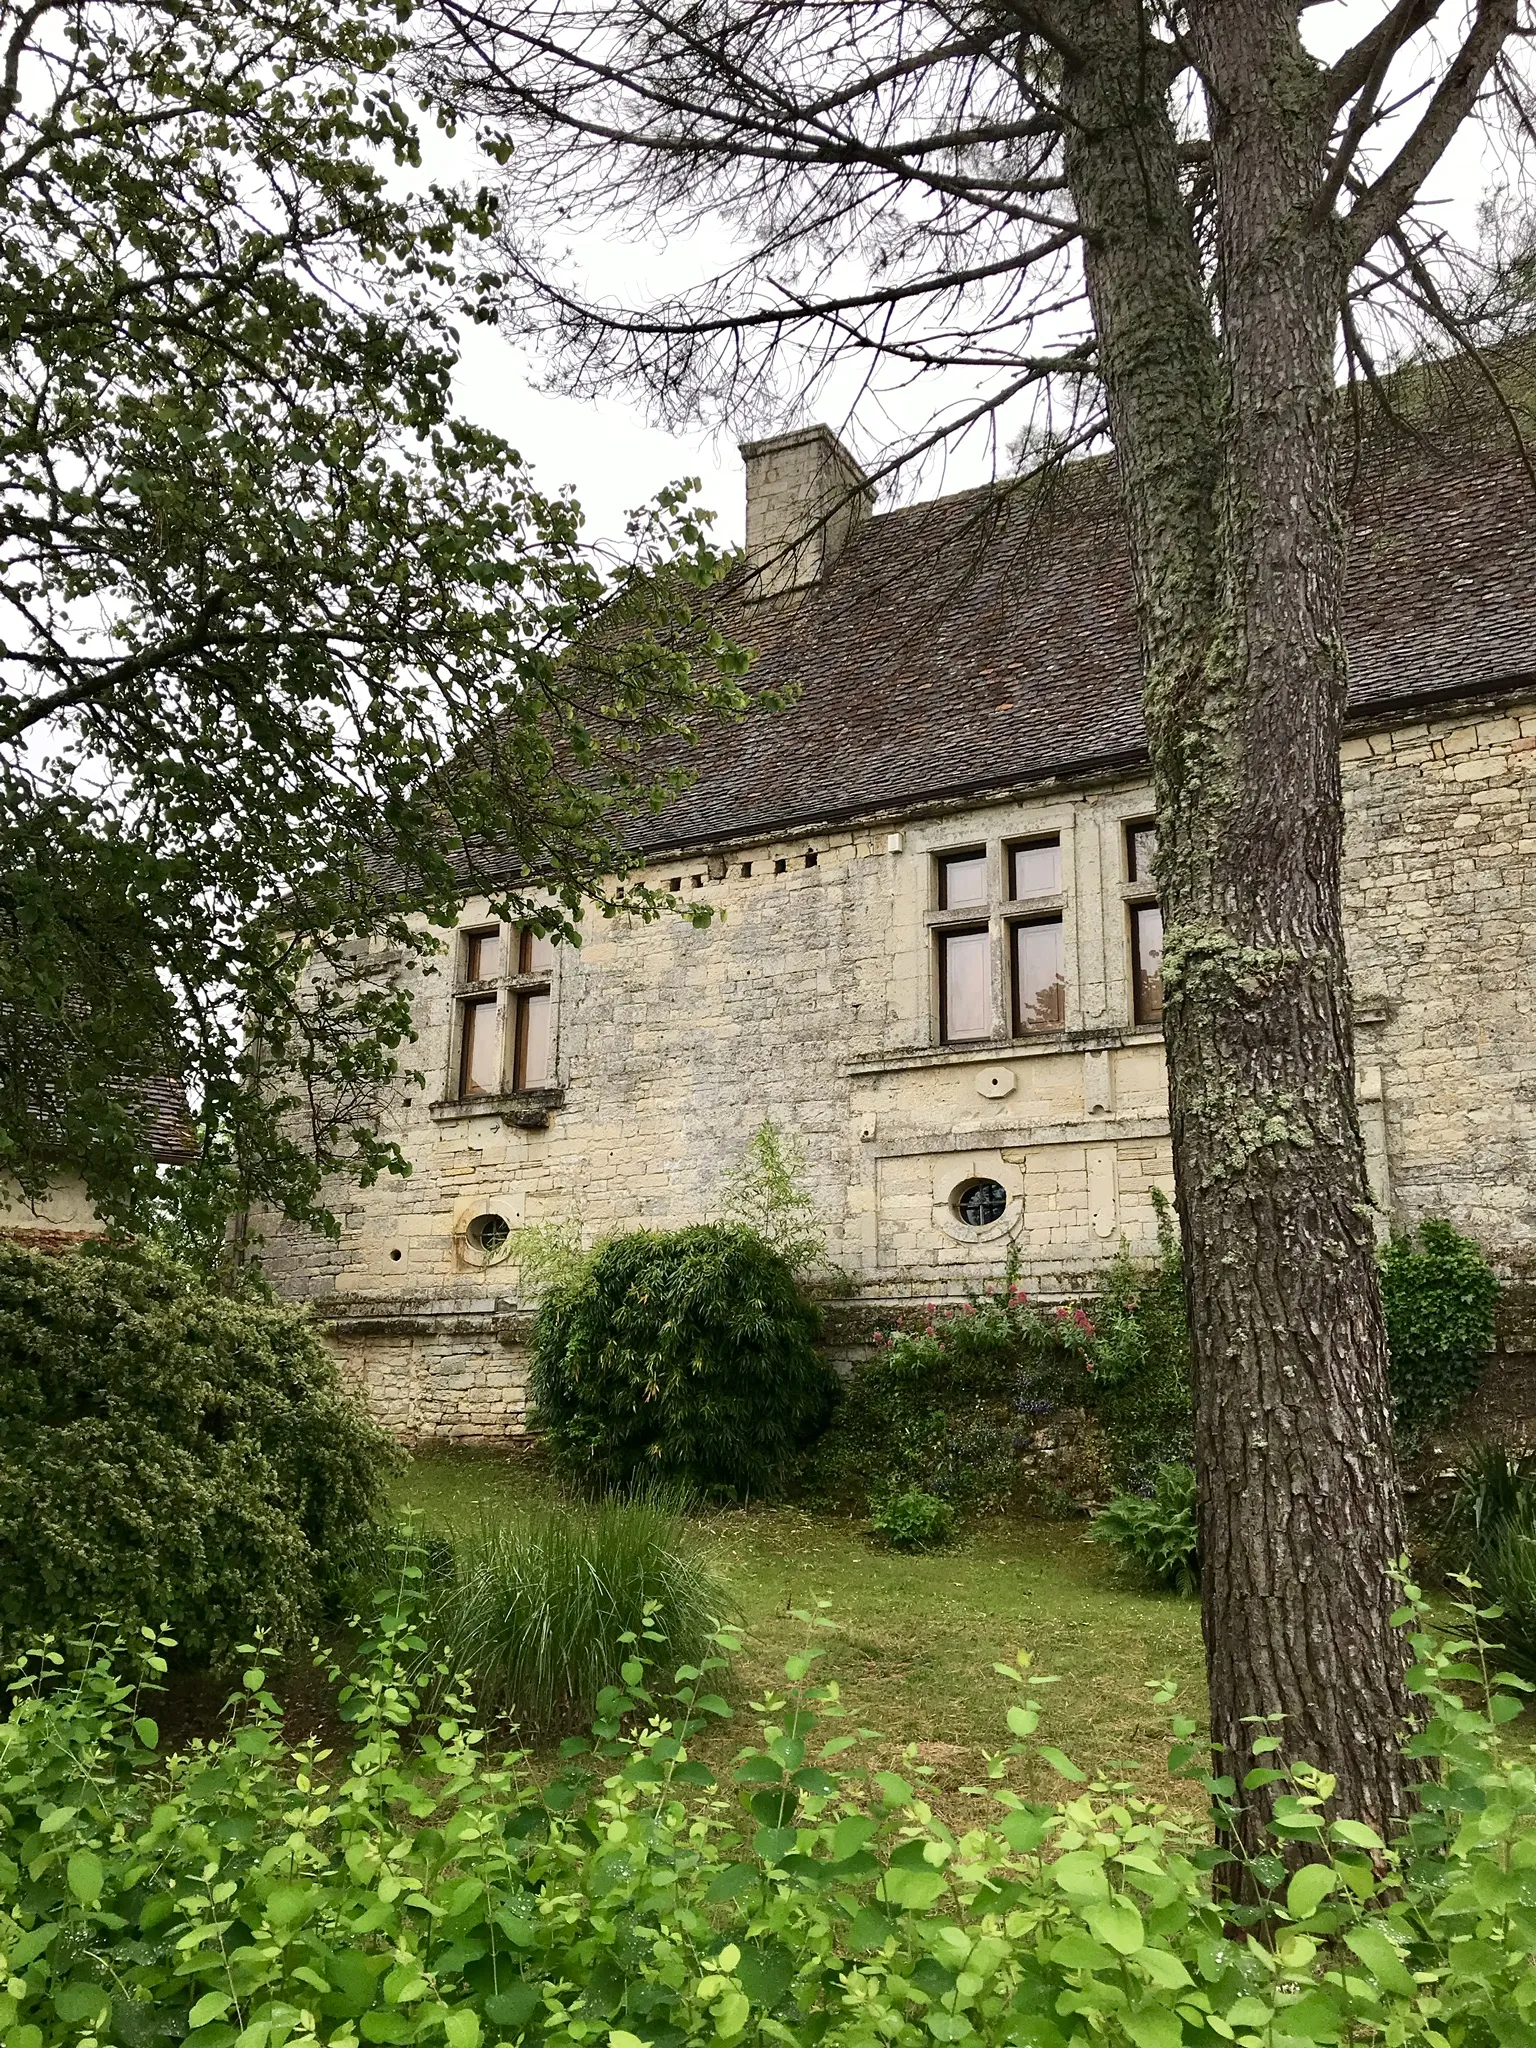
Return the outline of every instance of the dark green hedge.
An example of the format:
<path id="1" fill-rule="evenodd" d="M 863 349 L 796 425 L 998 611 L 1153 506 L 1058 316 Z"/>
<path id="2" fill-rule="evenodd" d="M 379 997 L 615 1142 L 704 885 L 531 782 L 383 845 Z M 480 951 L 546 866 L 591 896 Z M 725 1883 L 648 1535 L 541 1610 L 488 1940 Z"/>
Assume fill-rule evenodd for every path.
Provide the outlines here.
<path id="1" fill-rule="evenodd" d="M 1380 1254 L 1382 1296 L 1390 1353 L 1390 1381 L 1398 1438 L 1408 1444 L 1444 1420 L 1476 1390 L 1493 1348 L 1499 1284 L 1479 1246 L 1442 1218 L 1421 1221 L 1415 1234 L 1396 1235 Z"/>
<path id="2" fill-rule="evenodd" d="M 62 1257 L 0 1244 L 0 1636 L 10 1640 L 69 1622 L 168 1623 L 186 1660 L 222 1662 L 258 1629 L 290 1642 L 311 1629 L 381 1502 L 382 1475 L 396 1454 L 339 1385 L 334 1364 L 304 1317 L 290 1309 L 213 1292 L 193 1273 L 156 1253 L 89 1247 Z"/>
<path id="3" fill-rule="evenodd" d="M 775 1491 L 795 1455 L 825 1424 L 835 1396 L 835 1376 L 816 1348 L 820 1321 L 785 1262 L 748 1228 L 706 1224 L 669 1233 L 639 1232 L 616 1238 L 600 1249 L 581 1280 L 546 1297 L 536 1328 L 532 1380 L 536 1419 L 561 1474 L 579 1485 L 601 1488 L 656 1481 L 741 1498 Z"/>

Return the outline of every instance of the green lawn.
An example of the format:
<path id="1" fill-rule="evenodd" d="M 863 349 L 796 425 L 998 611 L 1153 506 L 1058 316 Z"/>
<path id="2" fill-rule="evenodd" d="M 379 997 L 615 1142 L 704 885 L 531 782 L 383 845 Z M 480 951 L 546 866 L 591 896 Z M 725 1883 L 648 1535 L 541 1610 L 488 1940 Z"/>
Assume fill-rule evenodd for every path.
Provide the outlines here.
<path id="1" fill-rule="evenodd" d="M 1171 1675 L 1193 1712 L 1203 1708 L 1202 1656 L 1196 1603 L 1140 1593 L 1117 1577 L 1107 1551 L 1086 1541 L 1083 1522 L 983 1522 L 951 1552 L 910 1558 L 877 1547 L 858 1524 L 785 1507 L 702 1514 L 696 1524 L 702 1543 L 738 1605 L 746 1639 L 734 1690 L 752 1699 L 773 1682 L 787 1654 L 804 1646 L 805 1630 L 791 1612 L 825 1602 L 836 1631 L 822 1638 L 825 1672 L 837 1679 L 857 1723 L 877 1729 L 894 1750 L 915 1743 L 939 1790 L 974 1780 L 983 1767 L 981 1751 L 1008 1741 L 1003 1719 L 1009 1688 L 992 1670 L 994 1660 L 1028 1649 L 1037 1671 L 1056 1675 L 1043 1735 L 1095 1772 L 1132 1764 L 1146 1787 L 1166 1795 L 1167 1710 L 1151 1705 L 1151 1686 Z M 482 1453 L 433 1453 L 417 1458 L 397 1486 L 400 1505 L 421 1509 L 429 1524 L 466 1529 L 549 1484 L 525 1460 Z"/>

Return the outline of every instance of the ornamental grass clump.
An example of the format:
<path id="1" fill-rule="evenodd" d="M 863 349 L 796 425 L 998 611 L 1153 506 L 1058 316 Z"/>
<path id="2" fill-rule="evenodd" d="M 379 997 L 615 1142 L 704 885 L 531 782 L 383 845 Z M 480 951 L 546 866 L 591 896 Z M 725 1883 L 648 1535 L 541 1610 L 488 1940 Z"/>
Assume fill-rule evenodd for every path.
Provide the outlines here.
<path id="1" fill-rule="evenodd" d="M 729 1595 L 711 1573 L 683 1516 L 660 1500 L 609 1498 L 587 1506 L 529 1505 L 462 1541 L 427 1574 L 432 1596 L 427 1638 L 448 1670 L 468 1676 L 481 1711 L 540 1734 L 587 1719 L 602 1688 L 617 1679 L 626 1641 L 649 1635 L 677 1663 L 697 1662 L 732 1607 Z"/>
<path id="2" fill-rule="evenodd" d="M 1536 1457 L 1516 1457 L 1500 1447 L 1484 1446 L 1470 1455 L 1459 1469 L 1444 1520 L 1434 1539 L 1439 1559 L 1450 1574 L 1469 1578 L 1498 1613 L 1488 1626 L 1500 1645 L 1500 1658 L 1529 1680 L 1536 1680 Z"/>

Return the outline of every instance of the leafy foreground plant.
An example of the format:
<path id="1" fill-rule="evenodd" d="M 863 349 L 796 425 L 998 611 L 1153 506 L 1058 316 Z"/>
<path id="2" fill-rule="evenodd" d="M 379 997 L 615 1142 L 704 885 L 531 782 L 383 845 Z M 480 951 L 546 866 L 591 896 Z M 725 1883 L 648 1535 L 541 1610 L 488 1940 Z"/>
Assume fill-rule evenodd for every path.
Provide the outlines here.
<path id="1" fill-rule="evenodd" d="M 666 1643 L 671 1657 L 691 1664 L 703 1658 L 732 1601 L 705 1564 L 683 1517 L 662 1503 L 645 1499 L 608 1499 L 586 1508 L 547 1505 L 526 1507 L 458 1546 L 433 1597 L 428 1634 L 450 1672 L 471 1673 L 477 1705 L 485 1712 L 539 1731 L 589 1716 L 601 1688 L 615 1680 L 626 1653 L 621 1646 L 647 1628 Z"/>
<path id="2" fill-rule="evenodd" d="M 1199 1568 L 1195 1473 L 1190 1466 L 1166 1463 L 1158 1470 L 1151 1498 L 1125 1494 L 1114 1499 L 1095 1518 L 1088 1533 L 1093 1539 L 1110 1544 L 1122 1560 L 1140 1571 L 1153 1585 L 1192 1598 L 1199 1592 Z"/>
<path id="3" fill-rule="evenodd" d="M 1359 1823 L 1322 1818 L 1329 1781 L 1296 1768 L 1260 1876 L 1276 1893 L 1263 1941 L 1231 1931 L 1256 1914 L 1212 1899 L 1219 1851 L 1129 1787 L 1093 1784 L 1058 1750 L 1036 1743 L 1041 1680 L 1020 1663 L 996 1667 L 1015 1683 L 1010 1743 L 975 1789 L 975 1824 L 957 1833 L 932 1811 L 915 1761 L 898 1770 L 861 1766 L 833 1684 L 813 1683 L 814 1652 L 789 1659 L 786 1692 L 760 1702 L 761 1734 L 716 1779 L 688 1745 L 727 1705 L 707 1692 L 715 1657 L 681 1669 L 670 1698 L 649 1690 L 643 1638 L 602 1700 L 591 1742 L 571 1741 L 561 1775 L 541 1789 L 518 1756 L 491 1760 L 461 1696 L 424 1718 L 408 1670 L 421 1657 L 419 1566 L 403 1562 L 339 1701 L 357 1737 L 349 1756 L 287 1745 L 259 1662 L 246 1672 L 226 1740 L 162 1761 L 146 1706 L 164 1646 L 147 1637 L 130 1660 L 101 1649 L 40 1651 L 19 1673 L 0 1747 L 6 1849 L 0 1855 L 0 2021 L 8 2048 L 182 2038 L 195 2048 L 514 2043 L 639 2048 L 754 2041 L 910 2048 L 961 2041 L 999 2048 L 1269 2048 L 1300 2041 L 1525 2047 L 1536 2017 L 1536 1772 L 1504 1730 L 1519 1706 L 1501 1679 L 1464 1704 L 1484 1660 L 1477 1615 L 1466 1638 L 1440 1645 L 1418 1626 L 1414 1686 L 1427 1719 L 1408 1746 L 1432 1774 L 1419 1810 L 1390 1847 Z M 1063 1800 L 1035 1796 L 1043 1769 L 1066 1781 Z M 1194 1724 L 1181 1722 L 1177 1766 L 1188 1771 Z M 1317 1859 L 1285 1877 L 1298 1846 Z M 1403 1620 L 1423 1614 L 1411 1587 Z"/>

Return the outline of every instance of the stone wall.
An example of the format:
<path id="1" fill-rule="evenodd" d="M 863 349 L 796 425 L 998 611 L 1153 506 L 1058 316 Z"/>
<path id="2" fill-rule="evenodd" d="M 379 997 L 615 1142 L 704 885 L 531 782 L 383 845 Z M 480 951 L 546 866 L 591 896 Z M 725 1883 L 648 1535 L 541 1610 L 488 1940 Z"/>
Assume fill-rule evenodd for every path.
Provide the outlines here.
<path id="1" fill-rule="evenodd" d="M 871 1311 L 960 1290 L 999 1272 L 1013 1247 L 1034 1292 L 1070 1292 L 1125 1239 L 1140 1254 L 1154 1246 L 1153 1188 L 1172 1186 L 1160 1031 L 1132 1023 L 1125 829 L 1150 809 L 1146 785 L 1128 778 L 685 856 L 650 869 L 647 879 L 716 914 L 708 927 L 592 921 L 580 949 L 561 949 L 555 972 L 555 1087 L 536 1095 L 453 1102 L 453 960 L 417 977 L 416 1000 L 427 1089 L 399 1089 L 386 1122 L 415 1163 L 412 1178 L 344 1194 L 339 1245 L 269 1227 L 264 1263 L 283 1292 L 313 1300 L 390 1426 L 412 1436 L 491 1437 L 522 1426 L 520 1350 L 497 1333 L 521 1298 L 511 1257 L 478 1251 L 468 1226 L 487 1211 L 516 1226 L 577 1220 L 586 1234 L 718 1215 L 726 1178 L 760 1120 L 772 1115 L 798 1136 L 835 1257 Z M 1358 1000 L 1360 1114 L 1383 1223 L 1442 1213 L 1481 1238 L 1507 1269 L 1536 1254 L 1536 869 L 1536 704 L 1483 717 L 1471 711 L 1346 743 L 1346 905 Z M 1067 978 L 1065 1030 L 1036 1040 L 1009 1040 L 1003 875 L 1009 842 L 1059 833 Z M 937 1044 L 935 856 L 984 846 L 991 861 L 995 1039 L 961 1048 Z M 955 1215 L 954 1192 L 973 1176 L 998 1180 L 1009 1199 L 999 1222 L 974 1228 Z M 484 922 L 488 906 L 468 903 L 465 925 Z"/>
<path id="2" fill-rule="evenodd" d="M 1382 1098 L 1392 1211 L 1404 1221 L 1427 1213 L 1446 1214 L 1511 1274 L 1536 1251 L 1536 716 L 1526 706 L 1352 738 L 1344 752 L 1348 852 L 1344 897 L 1356 998 L 1358 1064 Z"/>

